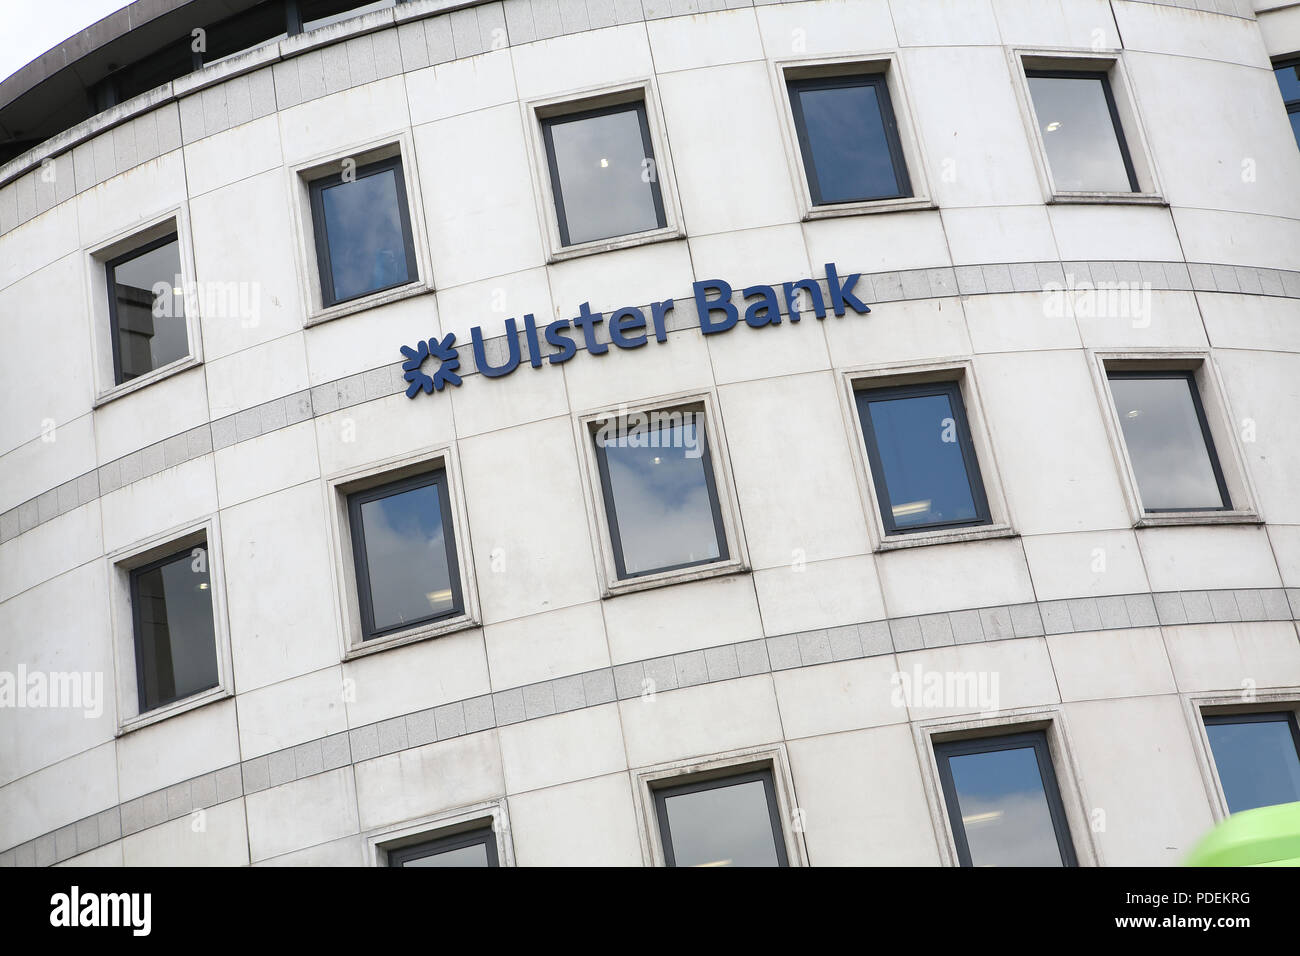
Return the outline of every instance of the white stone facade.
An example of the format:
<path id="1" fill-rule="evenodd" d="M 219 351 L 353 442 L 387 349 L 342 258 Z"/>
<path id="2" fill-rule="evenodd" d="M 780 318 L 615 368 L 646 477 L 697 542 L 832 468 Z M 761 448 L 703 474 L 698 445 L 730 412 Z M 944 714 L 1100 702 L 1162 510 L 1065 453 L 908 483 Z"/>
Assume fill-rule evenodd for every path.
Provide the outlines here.
<path id="1" fill-rule="evenodd" d="M 1227 810 L 1198 714 L 1237 701 L 1300 709 L 1300 439 L 1300 162 L 1269 61 L 1300 52 L 1300 4 L 1241 0 L 836 0 L 698 5 L 692 0 L 508 0 L 464 7 L 418 0 L 216 64 L 74 128 L 0 170 L 0 669 L 104 674 L 102 714 L 70 708 L 0 708 L 0 864 L 376 864 L 384 839 L 486 814 L 499 821 L 503 863 L 651 865 L 662 860 L 647 780 L 662 771 L 765 761 L 775 769 L 791 863 L 953 865 L 957 856 L 938 785 L 930 735 L 974 727 L 1045 726 L 1078 860 L 1089 865 L 1175 865 Z M 743 557 L 728 573 L 611 594 L 577 423 L 591 412 L 702 395 L 716 414 Z M 452 462 L 473 611 L 464 627 L 372 653 L 354 652 L 335 486 L 348 475 L 437 454 Z M 902 549 L 883 541 L 849 392 L 864 375 L 960 369 L 998 528 Z M 533 104 L 637 84 L 657 109 L 675 229 L 655 241 L 573 257 L 555 254 L 537 161 Z M 783 63 L 887 60 L 918 201 L 827 218 L 810 213 L 778 75 Z M 213 556 L 223 686 L 198 705 L 149 723 L 124 710 L 134 675 L 120 675 L 122 557 L 202 528 Z M 319 307 L 298 171 L 369 148 L 397 144 L 408 172 L 421 283 L 338 315 Z M 1197 362 L 1237 509 L 1182 525 L 1143 519 L 1103 386 L 1107 357 Z M 245 296 L 242 315 L 200 308 L 190 361 L 121 395 L 106 380 L 99 252 L 169 218 L 178 223 L 188 278 Z M 558 317 L 676 298 L 667 343 L 573 361 L 406 399 L 398 346 L 477 326 L 498 337 L 511 316 Z M 1111 61 L 1128 109 L 1125 131 L 1144 168 L 1142 194 L 1122 202 L 1055 197 L 1025 104 L 1024 57 Z M 872 313 L 701 336 L 690 305 L 692 282 L 718 276 L 739 287 L 825 277 L 825 262 L 859 273 Z M 998 705 L 894 706 L 892 675 L 920 671 L 997 676 Z M 1050 305 L 1054 287 L 1120 282 L 1147 292 L 1145 314 Z"/>

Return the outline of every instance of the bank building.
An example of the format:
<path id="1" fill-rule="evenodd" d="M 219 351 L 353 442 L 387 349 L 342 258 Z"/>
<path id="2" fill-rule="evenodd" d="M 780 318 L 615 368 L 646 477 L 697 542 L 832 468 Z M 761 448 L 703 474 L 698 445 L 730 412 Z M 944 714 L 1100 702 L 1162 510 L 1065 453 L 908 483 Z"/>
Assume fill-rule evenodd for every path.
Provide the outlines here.
<path id="1" fill-rule="evenodd" d="M 1300 441 L 1300 3 L 1283 0 L 665 0 L 136 0 L 0 82 L 0 865 L 686 866 L 691 865 L 1177 865 L 1229 813 L 1300 799 Z"/>

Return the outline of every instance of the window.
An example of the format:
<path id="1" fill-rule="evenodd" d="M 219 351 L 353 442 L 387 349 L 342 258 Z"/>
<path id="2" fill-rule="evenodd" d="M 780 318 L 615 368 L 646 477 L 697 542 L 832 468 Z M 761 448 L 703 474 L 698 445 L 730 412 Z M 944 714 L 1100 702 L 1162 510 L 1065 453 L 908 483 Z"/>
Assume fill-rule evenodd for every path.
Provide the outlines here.
<path id="1" fill-rule="evenodd" d="M 1300 801 L 1300 729 L 1294 712 L 1205 715 L 1204 721 L 1215 764 L 1230 813 L 1270 805 Z"/>
<path id="2" fill-rule="evenodd" d="M 323 303 L 326 307 L 417 281 L 418 269 L 401 158 L 397 156 L 350 168 L 346 160 L 344 171 L 310 182 L 310 199 Z"/>
<path id="3" fill-rule="evenodd" d="M 136 669 L 140 714 L 218 686 L 219 680 L 210 573 L 206 542 L 173 553 L 130 571 L 130 598 L 134 629 Z"/>
<path id="4" fill-rule="evenodd" d="M 1034 111 L 1057 192 L 1140 192 L 1139 183 L 1122 127 L 1109 76 L 1105 73 L 1076 70 L 1031 70 L 1026 71 Z"/>
<path id="5" fill-rule="evenodd" d="M 1011 735 L 938 743 L 934 747 L 945 802 L 961 866 L 1075 866 L 1076 860 L 1044 732 L 1038 731 Z"/>
<path id="6" fill-rule="evenodd" d="M 1232 506 L 1192 370 L 1158 371 L 1109 371 L 1107 375 L 1127 450 L 1135 474 L 1144 512 L 1231 510 Z"/>
<path id="7" fill-rule="evenodd" d="M 657 788 L 653 791 L 655 808 L 667 866 L 788 866 L 788 861 L 771 769 L 763 769 L 726 777 Z"/>
<path id="8" fill-rule="evenodd" d="M 628 419 L 610 420 L 592 431 L 617 577 L 622 579 L 728 560 L 728 545 L 706 433 L 705 413 L 688 408 L 637 416 L 640 420 L 630 424 Z"/>
<path id="9" fill-rule="evenodd" d="M 856 396 L 869 465 L 886 535 L 893 535 L 916 531 L 990 524 L 990 514 L 959 387 L 957 382 L 930 383 L 858 390 Z"/>
<path id="10" fill-rule="evenodd" d="M 190 352 L 184 303 L 180 245 L 177 233 L 171 233 L 104 262 L 107 281 L 114 378 L 118 385 L 188 356 Z"/>
<path id="11" fill-rule="evenodd" d="M 477 829 L 387 851 L 387 862 L 390 867 L 499 867 L 496 838 L 491 826 Z"/>
<path id="12" fill-rule="evenodd" d="M 813 205 L 911 197 L 912 191 L 884 73 L 790 79 L 787 84 L 800 149 Z"/>
<path id="13" fill-rule="evenodd" d="M 1287 112 L 1291 127 L 1297 141 L 1300 146 L 1300 58 L 1275 67 L 1274 71 Z"/>
<path id="14" fill-rule="evenodd" d="M 666 227 L 667 221 L 644 99 L 542 117 L 541 126 L 561 245 L 568 246 L 642 233 Z"/>
<path id="15" fill-rule="evenodd" d="M 464 614 L 446 471 L 441 469 L 349 494 L 347 504 L 362 625 L 362 640 L 369 640 L 425 623 Z"/>

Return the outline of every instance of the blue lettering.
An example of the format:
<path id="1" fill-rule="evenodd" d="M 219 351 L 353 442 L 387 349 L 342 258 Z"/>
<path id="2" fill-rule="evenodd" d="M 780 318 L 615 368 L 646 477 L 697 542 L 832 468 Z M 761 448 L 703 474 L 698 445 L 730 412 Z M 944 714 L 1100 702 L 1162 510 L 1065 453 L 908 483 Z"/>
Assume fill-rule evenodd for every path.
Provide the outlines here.
<path id="1" fill-rule="evenodd" d="M 747 306 L 744 318 L 748 326 L 755 328 L 759 328 L 769 324 L 773 325 L 780 324 L 780 308 L 774 291 L 771 286 L 759 285 L 744 289 L 742 294 L 746 300 L 756 295 L 761 297 L 760 301 L 752 303 Z"/>
<path id="2" fill-rule="evenodd" d="M 795 282 L 789 282 L 783 283 L 783 289 L 790 321 L 796 324 L 800 319 L 800 314 L 797 307 L 798 303 L 797 290 L 806 290 L 809 295 L 814 313 L 818 319 L 823 319 L 825 315 L 825 309 L 820 287 L 813 279 L 805 279 Z"/>
<path id="3" fill-rule="evenodd" d="M 729 330 L 735 325 L 738 319 L 738 309 L 729 301 L 733 290 L 728 283 L 719 279 L 696 281 L 693 285 L 694 296 L 702 334 L 712 334 Z M 725 313 L 725 318 L 715 323 L 710 318 L 710 312 L 719 311 Z M 717 292 L 718 297 L 711 300 L 706 296 L 709 291 Z"/>
<path id="4" fill-rule="evenodd" d="M 666 314 L 674 309 L 674 299 L 670 299 L 662 301 L 651 303 L 652 322 L 655 330 L 655 335 L 657 342 L 662 343 L 666 341 L 667 334 L 666 323 Z"/>
<path id="5" fill-rule="evenodd" d="M 631 336 L 624 334 L 630 331 L 644 330 L 646 323 L 645 316 L 639 308 L 627 307 L 618 310 L 611 315 L 609 325 L 610 335 L 613 343 L 621 348 L 628 349 L 643 346 L 648 342 L 645 333 Z"/>
<path id="6" fill-rule="evenodd" d="M 851 274 L 841 283 L 833 263 L 826 263 L 825 268 L 832 305 L 836 316 L 844 316 L 846 305 L 859 314 L 866 314 L 870 312 L 870 308 L 850 292 L 861 274 Z"/>
<path id="7" fill-rule="evenodd" d="M 575 327 L 582 328 L 585 346 L 588 352 L 594 355 L 608 352 L 608 346 L 598 341 L 595 335 L 595 326 L 603 321 L 603 313 L 593 313 L 588 302 L 583 302 L 580 307 L 580 315 L 572 320 Z"/>
<path id="8" fill-rule="evenodd" d="M 485 355 L 484 342 L 480 326 L 476 326 L 471 330 L 472 342 L 476 368 L 485 376 L 491 378 L 501 377 L 515 370 L 520 363 L 520 348 L 515 320 L 511 318 L 505 322 L 507 344 L 509 353 L 505 364 L 498 367 L 491 366 Z"/>
<path id="9" fill-rule="evenodd" d="M 560 319 L 549 324 L 545 330 L 545 339 L 549 345 L 561 351 L 551 354 L 547 359 L 552 364 L 560 364 L 569 360 L 576 354 L 576 348 L 572 339 L 562 332 L 570 326 L 569 320 Z"/>

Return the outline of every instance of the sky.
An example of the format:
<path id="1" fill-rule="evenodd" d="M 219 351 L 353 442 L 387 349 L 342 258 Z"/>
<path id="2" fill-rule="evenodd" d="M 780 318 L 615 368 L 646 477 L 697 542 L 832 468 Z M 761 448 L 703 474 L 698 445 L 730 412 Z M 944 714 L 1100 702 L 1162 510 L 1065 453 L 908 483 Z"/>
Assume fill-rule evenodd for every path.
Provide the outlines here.
<path id="1" fill-rule="evenodd" d="M 5 78 L 59 43 L 116 10 L 127 5 L 127 0 L 0 0 L 0 79 Z"/>

